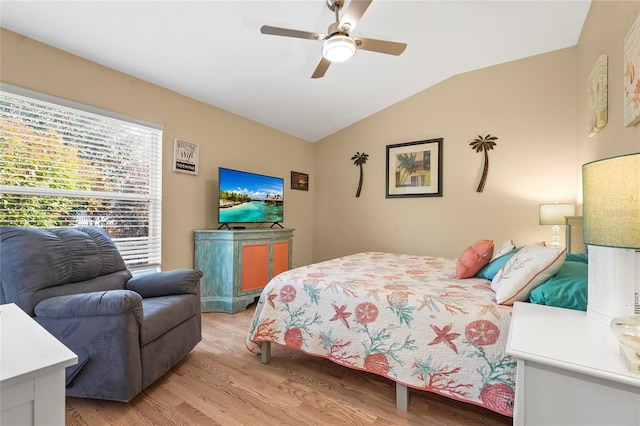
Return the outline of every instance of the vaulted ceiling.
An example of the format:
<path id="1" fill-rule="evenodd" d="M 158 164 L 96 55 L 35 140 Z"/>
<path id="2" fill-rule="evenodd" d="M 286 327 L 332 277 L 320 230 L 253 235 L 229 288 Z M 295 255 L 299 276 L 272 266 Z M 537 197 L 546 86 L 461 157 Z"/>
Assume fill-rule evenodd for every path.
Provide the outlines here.
<path id="1" fill-rule="evenodd" d="M 590 0 L 425 1 L 373 0 L 351 35 L 407 43 L 408 47 L 400 57 L 360 50 L 350 61 L 332 64 L 323 78 L 310 79 L 320 59 L 322 42 L 260 34 L 260 26 L 267 25 L 323 33 L 335 19 L 325 0 L 194 1 L 21 1 L 2 0 L 0 4 L 0 26 L 66 51 L 253 120 L 308 141 L 314 142 L 456 74 L 572 46 L 577 42 L 590 5 Z"/>

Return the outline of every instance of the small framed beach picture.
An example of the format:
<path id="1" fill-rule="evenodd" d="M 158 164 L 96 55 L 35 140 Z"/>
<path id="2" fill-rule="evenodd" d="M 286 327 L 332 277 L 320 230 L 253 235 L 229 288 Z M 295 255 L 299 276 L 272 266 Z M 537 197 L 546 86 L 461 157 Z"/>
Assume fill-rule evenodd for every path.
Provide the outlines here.
<path id="1" fill-rule="evenodd" d="M 198 144 L 187 142 L 176 138 L 174 139 L 173 162 L 173 171 L 195 175 L 198 175 L 199 153 L 199 146 Z"/>
<path id="2" fill-rule="evenodd" d="M 291 189 L 297 190 L 308 191 L 309 175 L 304 173 L 299 172 L 291 171 Z"/>
<path id="3" fill-rule="evenodd" d="M 442 197 L 442 138 L 391 145 L 387 145 L 386 172 L 386 198 L 415 197 Z"/>

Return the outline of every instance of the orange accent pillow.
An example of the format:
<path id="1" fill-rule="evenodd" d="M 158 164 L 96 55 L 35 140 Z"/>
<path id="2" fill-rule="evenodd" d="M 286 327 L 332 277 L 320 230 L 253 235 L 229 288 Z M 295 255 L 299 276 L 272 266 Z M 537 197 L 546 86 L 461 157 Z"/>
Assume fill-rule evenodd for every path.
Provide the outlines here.
<path id="1" fill-rule="evenodd" d="M 492 240 L 480 240 L 465 249 L 457 260 L 455 277 L 458 279 L 471 278 L 486 265 L 489 263 L 492 257 L 494 248 L 494 244 Z"/>

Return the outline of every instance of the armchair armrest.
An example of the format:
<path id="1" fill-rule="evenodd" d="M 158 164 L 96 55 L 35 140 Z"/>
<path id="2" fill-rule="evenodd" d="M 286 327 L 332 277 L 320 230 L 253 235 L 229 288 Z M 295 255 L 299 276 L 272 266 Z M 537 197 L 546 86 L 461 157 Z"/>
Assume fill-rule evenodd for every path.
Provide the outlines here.
<path id="1" fill-rule="evenodd" d="M 35 320 L 72 351 L 78 355 L 79 363 L 72 368 L 65 370 L 67 395 L 128 401 L 141 390 L 141 379 L 140 340 L 143 317 L 142 296 L 130 290 L 117 289 L 104 291 L 58 296 L 43 300 L 35 306 Z"/>
<path id="2" fill-rule="evenodd" d="M 171 271 L 151 273 L 135 276 L 128 281 L 125 286 L 128 290 L 132 290 L 139 294 L 144 298 L 183 294 L 199 294 L 199 280 L 203 275 L 201 271 L 190 269 L 180 269 Z"/>
<path id="3" fill-rule="evenodd" d="M 91 316 L 112 316 L 132 312 L 138 323 L 141 323 L 143 315 L 142 306 L 142 299 L 140 295 L 135 292 L 127 290 L 111 290 L 107 291 L 102 291 L 61 296 L 46 299 L 38 303 L 35 308 L 35 313 L 38 318 L 57 318 Z"/>

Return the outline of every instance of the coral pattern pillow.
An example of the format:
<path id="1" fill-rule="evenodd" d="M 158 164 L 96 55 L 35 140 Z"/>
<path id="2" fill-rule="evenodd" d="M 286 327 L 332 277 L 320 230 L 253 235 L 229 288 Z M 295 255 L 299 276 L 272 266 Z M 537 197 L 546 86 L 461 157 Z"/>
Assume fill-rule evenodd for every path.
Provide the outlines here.
<path id="1" fill-rule="evenodd" d="M 492 240 L 480 240 L 465 249 L 457 261 L 455 277 L 459 279 L 468 278 L 472 277 L 486 265 L 488 264 L 491 259 L 493 254 L 494 244 Z"/>
<path id="2" fill-rule="evenodd" d="M 548 247 L 541 243 L 535 243 L 526 246 L 521 249 L 509 260 L 492 280 L 491 287 L 496 293 L 496 303 L 506 305 L 511 305 L 516 301 L 524 301 L 528 300 L 531 290 L 542 284 L 557 273 L 565 261 L 566 249 L 559 247 Z"/>

